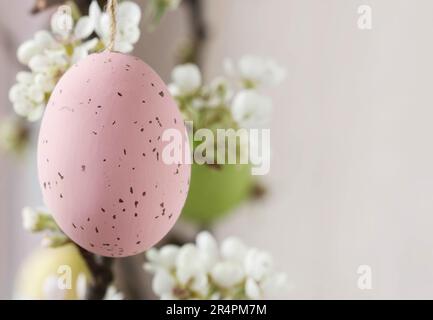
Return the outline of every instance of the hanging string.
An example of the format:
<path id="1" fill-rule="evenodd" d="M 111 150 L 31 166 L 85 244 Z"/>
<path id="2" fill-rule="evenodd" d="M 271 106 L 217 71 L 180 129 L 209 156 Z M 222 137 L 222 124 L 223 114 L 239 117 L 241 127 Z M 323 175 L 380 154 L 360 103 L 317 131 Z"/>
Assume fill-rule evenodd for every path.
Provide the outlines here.
<path id="1" fill-rule="evenodd" d="M 110 39 L 107 48 L 109 51 L 113 51 L 115 44 L 115 40 L 117 32 L 117 19 L 116 15 L 117 11 L 117 0 L 107 0 L 109 1 L 107 5 L 107 10 L 110 17 L 111 24 L 110 25 Z"/>

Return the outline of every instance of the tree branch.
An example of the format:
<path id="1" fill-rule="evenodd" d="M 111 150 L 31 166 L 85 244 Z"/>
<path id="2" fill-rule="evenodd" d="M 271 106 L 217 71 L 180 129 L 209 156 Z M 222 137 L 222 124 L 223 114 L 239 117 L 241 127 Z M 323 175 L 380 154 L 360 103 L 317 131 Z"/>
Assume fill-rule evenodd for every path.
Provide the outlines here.
<path id="1" fill-rule="evenodd" d="M 102 300 L 106 293 L 107 289 L 112 282 L 114 278 L 112 267 L 113 261 L 114 259 L 106 257 L 97 256 L 80 247 L 79 248 L 80 252 L 82 256 L 86 262 L 89 268 L 93 278 L 93 280 L 88 286 L 86 294 L 86 300 Z"/>

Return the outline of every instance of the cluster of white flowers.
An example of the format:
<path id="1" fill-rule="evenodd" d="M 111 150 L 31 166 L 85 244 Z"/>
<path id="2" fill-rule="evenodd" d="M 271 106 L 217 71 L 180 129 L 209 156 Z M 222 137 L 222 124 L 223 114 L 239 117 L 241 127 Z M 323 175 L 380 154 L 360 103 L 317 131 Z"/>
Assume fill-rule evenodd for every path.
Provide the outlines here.
<path id="1" fill-rule="evenodd" d="M 275 272 L 272 257 L 266 252 L 247 247 L 244 243 L 235 237 L 231 237 L 224 240 L 219 247 L 217 242 L 209 232 L 202 232 L 197 236 L 195 244 L 186 244 L 180 247 L 175 245 L 167 245 L 159 249 L 152 249 L 147 252 L 148 263 L 145 264 L 145 269 L 154 273 L 152 286 L 155 293 L 162 299 L 278 299 L 287 298 L 289 287 L 286 274 Z"/>
<path id="2" fill-rule="evenodd" d="M 30 71 L 17 73 L 17 82 L 10 90 L 9 97 L 17 114 L 27 118 L 30 122 L 40 119 L 51 93 L 60 77 L 75 63 L 85 57 L 90 53 L 102 50 L 110 40 L 110 27 L 111 21 L 109 15 L 101 10 L 96 0 L 89 6 L 89 15 L 80 17 L 75 23 L 72 17 L 70 7 L 63 6 L 51 17 L 51 31 L 42 30 L 37 32 L 32 39 L 25 42 L 18 48 L 17 56 L 19 61 L 28 67 Z M 141 19 L 141 9 L 135 2 L 125 1 L 119 4 L 117 12 L 117 34 L 114 49 L 120 52 L 129 52 L 133 50 L 133 45 L 138 41 L 140 34 L 139 24 Z"/>
<path id="3" fill-rule="evenodd" d="M 172 82 L 169 86 L 170 92 L 177 100 L 182 110 L 188 118 L 188 111 L 192 110 L 199 111 L 204 109 L 225 108 L 231 110 L 232 118 L 238 126 L 244 128 L 260 128 L 265 127 L 269 124 L 272 105 L 272 100 L 259 92 L 260 88 L 267 86 L 276 85 L 282 82 L 286 73 L 284 69 L 272 60 L 266 59 L 255 56 L 248 55 L 241 58 L 236 65 L 232 60 L 225 60 L 225 68 L 228 78 L 236 80 L 234 85 L 226 77 L 219 77 L 215 79 L 208 85 L 203 85 L 201 72 L 197 66 L 193 64 L 185 64 L 176 66 L 172 72 Z"/>
<path id="4" fill-rule="evenodd" d="M 27 231 L 35 233 L 40 232 L 44 232 L 45 234 L 42 240 L 42 245 L 46 247 L 57 247 L 63 245 L 70 240 L 67 237 L 59 228 L 51 214 L 45 210 L 40 208 L 36 209 L 29 207 L 25 207 L 22 211 L 22 218 L 23 228 Z"/>
<path id="5" fill-rule="evenodd" d="M 46 278 L 43 284 L 43 295 L 44 299 L 49 300 L 64 300 L 66 296 L 66 292 L 67 288 L 63 289 L 64 285 L 62 284 L 63 279 L 56 275 L 51 275 Z M 86 276 L 84 274 L 80 273 L 77 277 L 75 288 L 76 295 L 78 300 L 85 300 L 86 298 L 88 283 Z M 124 298 L 123 294 L 118 291 L 114 285 L 110 285 L 103 299 L 106 300 L 123 300 Z"/>

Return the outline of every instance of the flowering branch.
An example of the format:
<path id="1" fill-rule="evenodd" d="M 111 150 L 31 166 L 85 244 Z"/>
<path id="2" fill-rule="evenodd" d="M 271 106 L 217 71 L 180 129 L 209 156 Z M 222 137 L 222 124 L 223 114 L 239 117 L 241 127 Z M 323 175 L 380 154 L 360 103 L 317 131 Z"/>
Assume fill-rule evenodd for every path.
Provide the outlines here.
<path id="1" fill-rule="evenodd" d="M 85 299 L 92 300 L 98 300 L 106 297 L 107 292 L 114 278 L 112 268 L 113 259 L 111 258 L 97 256 L 78 246 L 77 246 L 92 275 L 91 281 L 85 285 L 85 288 L 81 294 Z M 39 209 L 35 210 L 29 207 L 25 207 L 22 212 L 23 220 L 23 227 L 28 231 L 35 233 L 44 232 L 45 236 L 42 241 L 42 245 L 49 247 L 59 247 L 71 242 L 71 241 L 60 229 L 54 220 L 52 215 L 43 210 Z"/>
<path id="2" fill-rule="evenodd" d="M 192 38 L 191 42 L 182 51 L 180 62 L 183 63 L 195 63 L 200 66 L 202 62 L 202 57 L 203 49 L 207 35 L 207 28 L 206 24 L 204 20 L 203 11 L 203 2 L 200 0 L 185 0 L 185 4 L 186 4 L 189 10 L 189 20 L 192 31 Z"/>
<path id="3" fill-rule="evenodd" d="M 274 272 L 273 258 L 266 252 L 253 248 L 249 248 L 237 238 L 231 237 L 224 240 L 220 247 L 209 232 L 202 232 L 197 235 L 196 244 L 190 243 L 179 246 L 171 244 L 158 249 L 151 249 L 146 254 L 148 261 L 143 268 L 154 274 L 152 286 L 155 293 L 162 299 L 283 299 L 288 292 L 289 286 L 286 274 Z"/>
<path id="4" fill-rule="evenodd" d="M 108 289 L 112 282 L 114 278 L 112 268 L 113 260 L 112 258 L 95 256 L 95 255 L 80 247 L 79 248 L 80 252 L 82 256 L 86 262 L 92 274 L 93 278 L 86 291 L 85 298 L 87 300 L 102 300 L 106 295 Z"/>

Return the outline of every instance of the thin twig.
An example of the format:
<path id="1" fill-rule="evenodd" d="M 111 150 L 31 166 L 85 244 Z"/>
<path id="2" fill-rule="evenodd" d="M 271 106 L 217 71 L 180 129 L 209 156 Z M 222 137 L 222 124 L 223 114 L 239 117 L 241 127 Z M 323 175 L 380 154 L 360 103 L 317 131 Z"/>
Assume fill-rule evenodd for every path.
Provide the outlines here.
<path id="1" fill-rule="evenodd" d="M 112 258 L 97 256 L 84 249 L 80 247 L 79 248 L 82 256 L 86 262 L 91 273 L 93 278 L 87 289 L 85 298 L 88 300 L 102 300 L 104 297 L 109 286 L 113 281 L 114 277 L 112 269 L 113 260 Z"/>
<path id="2" fill-rule="evenodd" d="M 202 1 L 200 0 L 186 0 L 185 2 L 188 7 L 189 11 L 189 21 L 192 31 L 192 33 L 191 54 L 185 59 L 189 61 L 182 61 L 185 62 L 191 62 L 195 63 L 200 66 L 202 62 L 203 50 L 205 42 L 207 38 L 207 27 L 204 18 L 203 12 Z"/>

